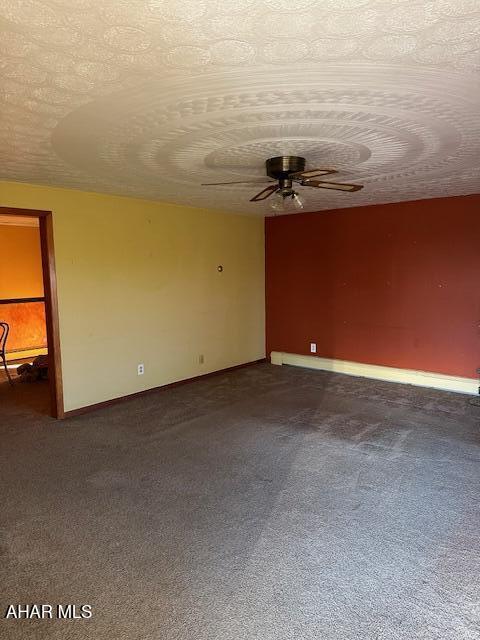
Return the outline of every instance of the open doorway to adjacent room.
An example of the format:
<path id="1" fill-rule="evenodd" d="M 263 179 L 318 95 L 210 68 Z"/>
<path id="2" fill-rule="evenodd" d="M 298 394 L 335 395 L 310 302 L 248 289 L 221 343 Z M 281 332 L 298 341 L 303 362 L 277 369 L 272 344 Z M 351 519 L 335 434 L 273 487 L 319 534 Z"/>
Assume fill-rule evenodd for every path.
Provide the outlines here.
<path id="1" fill-rule="evenodd" d="M 63 417 L 55 269 L 51 212 L 0 207 L 0 245 L 2 249 L 0 256 L 0 415 L 2 404 L 13 404 L 33 409 L 37 412 L 48 413 L 55 417 Z"/>

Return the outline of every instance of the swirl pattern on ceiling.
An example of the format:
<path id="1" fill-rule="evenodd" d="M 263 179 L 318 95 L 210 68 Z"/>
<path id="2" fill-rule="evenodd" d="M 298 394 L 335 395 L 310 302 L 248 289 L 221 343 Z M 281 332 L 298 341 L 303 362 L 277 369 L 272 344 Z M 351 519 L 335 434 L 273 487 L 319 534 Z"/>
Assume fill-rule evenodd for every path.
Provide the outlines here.
<path id="1" fill-rule="evenodd" d="M 306 157 L 308 167 L 333 166 L 340 170 L 339 180 L 363 182 L 365 189 L 353 194 L 303 188 L 308 211 L 367 204 L 471 193 L 480 191 L 480 49 L 480 8 L 478 0 L 325 0 L 321 4 L 310 0 L 183 0 L 114 1 L 6 0 L 0 8 L 1 106 L 0 134 L 2 161 L 1 178 L 135 196 L 248 213 L 269 213 L 268 203 L 248 203 L 258 184 L 203 188 L 200 183 L 263 178 L 265 158 L 288 153 Z"/>

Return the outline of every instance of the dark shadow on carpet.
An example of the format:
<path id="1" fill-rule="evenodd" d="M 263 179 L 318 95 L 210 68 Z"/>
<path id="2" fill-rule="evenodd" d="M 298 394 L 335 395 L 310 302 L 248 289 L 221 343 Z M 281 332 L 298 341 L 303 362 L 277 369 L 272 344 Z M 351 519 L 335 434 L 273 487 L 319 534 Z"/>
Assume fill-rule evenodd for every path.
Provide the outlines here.
<path id="1" fill-rule="evenodd" d="M 137 398 L 60 423 L 14 404 L 13 395 L 0 388 L 2 520 L 0 544 L 1 610 L 11 603 L 92 604 L 94 613 L 92 620 L 0 621 L 1 638 L 189 640 L 460 640 L 479 639 L 480 548 L 480 410 L 468 404 L 467 396 L 326 373 L 262 364 Z"/>

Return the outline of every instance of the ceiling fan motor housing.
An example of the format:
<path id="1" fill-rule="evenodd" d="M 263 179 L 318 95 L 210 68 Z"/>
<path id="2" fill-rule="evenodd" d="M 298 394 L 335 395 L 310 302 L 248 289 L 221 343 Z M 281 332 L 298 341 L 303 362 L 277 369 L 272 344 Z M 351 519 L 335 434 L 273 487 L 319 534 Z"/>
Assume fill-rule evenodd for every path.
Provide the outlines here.
<path id="1" fill-rule="evenodd" d="M 267 175 L 275 179 L 287 179 L 290 174 L 304 171 L 305 167 L 305 158 L 296 156 L 281 156 L 277 157 L 271 158 L 266 161 L 266 169 Z"/>

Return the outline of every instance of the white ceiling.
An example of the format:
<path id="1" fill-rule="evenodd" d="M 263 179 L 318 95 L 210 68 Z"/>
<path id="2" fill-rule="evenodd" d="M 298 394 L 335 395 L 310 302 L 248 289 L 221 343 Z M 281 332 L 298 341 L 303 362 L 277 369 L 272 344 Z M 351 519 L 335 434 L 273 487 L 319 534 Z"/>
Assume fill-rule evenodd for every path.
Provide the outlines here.
<path id="1" fill-rule="evenodd" d="M 303 155 L 308 167 L 333 166 L 340 170 L 338 179 L 363 182 L 365 189 L 352 194 L 303 188 L 309 210 L 480 192 L 480 0 L 101 0 L 3 0 L 0 6 L 0 178 L 136 196 L 242 212 L 270 213 L 268 203 L 248 203 L 259 186 L 202 187 L 199 183 L 262 178 L 265 158 L 283 154 Z"/>

